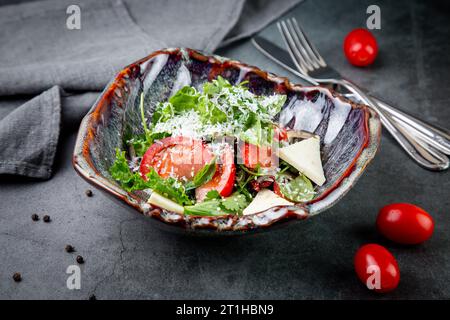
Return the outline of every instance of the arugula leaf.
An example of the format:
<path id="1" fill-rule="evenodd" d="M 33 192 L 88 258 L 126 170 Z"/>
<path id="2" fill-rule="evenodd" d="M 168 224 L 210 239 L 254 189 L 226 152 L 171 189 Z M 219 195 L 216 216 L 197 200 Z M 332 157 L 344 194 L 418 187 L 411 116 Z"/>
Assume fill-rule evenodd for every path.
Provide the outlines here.
<path id="1" fill-rule="evenodd" d="M 238 191 L 243 194 L 250 203 L 253 198 L 251 194 L 248 190 L 246 186 L 254 177 L 253 175 L 248 175 L 241 167 L 241 170 L 238 170 L 236 174 L 236 182 Z"/>
<path id="2" fill-rule="evenodd" d="M 142 156 L 150 146 L 151 144 L 148 138 L 145 134 L 141 135 L 135 136 L 133 138 L 126 141 L 129 146 L 132 147 L 134 151 L 137 156 Z"/>
<path id="3" fill-rule="evenodd" d="M 161 103 L 157 104 L 153 113 L 152 120 L 152 125 L 156 125 L 159 122 L 165 122 L 171 118 L 175 115 L 175 112 L 172 104 L 168 102 L 164 102 L 166 103 Z"/>
<path id="4" fill-rule="evenodd" d="M 263 172 L 259 163 L 258 162 L 254 169 L 256 171 L 253 171 L 248 168 L 243 164 L 239 164 L 240 169 L 247 173 L 248 174 L 252 176 L 258 177 L 260 176 L 264 176 L 268 174 L 264 172 Z"/>
<path id="5" fill-rule="evenodd" d="M 155 138 L 151 132 L 147 125 L 147 121 L 145 117 L 144 106 L 144 94 L 141 92 L 139 106 L 141 118 L 141 122 L 144 130 L 144 134 L 138 135 L 131 138 L 126 141 L 129 146 L 133 148 L 134 151 L 137 156 L 142 156 L 151 145 L 154 141 Z"/>

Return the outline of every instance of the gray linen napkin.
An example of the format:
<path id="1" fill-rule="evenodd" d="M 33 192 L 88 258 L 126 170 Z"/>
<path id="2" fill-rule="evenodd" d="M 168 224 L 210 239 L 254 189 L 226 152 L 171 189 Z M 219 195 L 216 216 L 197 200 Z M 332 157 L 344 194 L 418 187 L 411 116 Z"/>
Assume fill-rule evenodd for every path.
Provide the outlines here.
<path id="1" fill-rule="evenodd" d="M 12 174 L 47 179 L 51 177 L 53 162 L 61 129 L 75 128 L 94 100 L 114 74 L 124 66 L 162 47 L 183 46 L 212 52 L 220 45 L 225 45 L 256 32 L 302 0 L 280 0 L 276 1 L 262 0 L 193 0 L 189 1 L 163 0 L 101 0 L 97 1 L 79 0 L 46 0 L 0 7 L 0 174 Z M 69 30 L 66 25 L 67 7 L 75 2 L 81 9 L 81 30 Z M 22 104 L 26 97 L 33 98 Z"/>

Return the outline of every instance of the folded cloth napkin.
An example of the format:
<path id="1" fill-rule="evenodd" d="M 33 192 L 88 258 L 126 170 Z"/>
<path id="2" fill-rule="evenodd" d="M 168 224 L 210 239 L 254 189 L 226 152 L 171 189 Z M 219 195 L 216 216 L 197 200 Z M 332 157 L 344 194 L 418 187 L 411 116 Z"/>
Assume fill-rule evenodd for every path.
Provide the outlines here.
<path id="1" fill-rule="evenodd" d="M 221 45 L 225 45 L 256 32 L 302 0 L 227 0 L 192 0 L 188 1 L 172 0 L 79 0 L 75 1 L 80 11 L 80 30 L 67 28 L 67 20 L 74 12 L 67 9 L 74 1 L 70 0 L 44 0 L 0 7 L 0 173 L 47 179 L 51 177 L 54 158 L 61 129 L 76 127 L 99 93 L 118 70 L 155 50 L 165 47 L 189 47 L 211 52 Z"/>

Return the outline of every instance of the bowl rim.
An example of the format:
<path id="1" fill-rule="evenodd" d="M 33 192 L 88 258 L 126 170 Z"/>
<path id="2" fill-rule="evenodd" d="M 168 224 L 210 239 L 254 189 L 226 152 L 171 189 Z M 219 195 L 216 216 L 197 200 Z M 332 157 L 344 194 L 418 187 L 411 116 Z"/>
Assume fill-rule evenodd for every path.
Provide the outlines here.
<path id="1" fill-rule="evenodd" d="M 127 66 L 117 73 L 104 89 L 88 112 L 81 121 L 72 158 L 72 163 L 76 172 L 90 184 L 120 200 L 145 215 L 149 216 L 165 223 L 180 227 L 186 230 L 199 230 L 216 231 L 229 234 L 244 233 L 261 229 L 266 229 L 272 225 L 293 220 L 304 219 L 310 216 L 315 215 L 329 208 L 339 201 L 354 185 L 376 154 L 380 143 L 381 131 L 381 123 L 377 113 L 368 106 L 354 102 L 330 89 L 318 86 L 303 86 L 299 84 L 293 84 L 288 78 L 279 76 L 256 67 L 238 61 L 215 55 L 207 55 L 195 50 L 187 48 L 166 48 L 152 52 L 147 56 Z M 148 203 L 142 203 L 142 199 L 135 194 L 126 192 L 113 182 L 101 175 L 96 169 L 90 156 L 90 143 L 95 135 L 93 124 L 101 119 L 102 114 L 108 106 L 112 96 L 125 87 L 125 83 L 132 71 L 151 59 L 162 54 L 180 54 L 187 55 L 191 59 L 218 64 L 226 62 L 231 67 L 253 73 L 268 81 L 284 85 L 288 92 L 298 92 L 308 90 L 318 90 L 333 100 L 337 99 L 350 105 L 352 109 L 359 108 L 365 111 L 365 141 L 350 165 L 337 181 L 318 197 L 309 202 L 290 206 L 275 207 L 262 212 L 246 216 L 221 216 L 201 217 L 176 214 L 159 208 L 152 208 Z"/>

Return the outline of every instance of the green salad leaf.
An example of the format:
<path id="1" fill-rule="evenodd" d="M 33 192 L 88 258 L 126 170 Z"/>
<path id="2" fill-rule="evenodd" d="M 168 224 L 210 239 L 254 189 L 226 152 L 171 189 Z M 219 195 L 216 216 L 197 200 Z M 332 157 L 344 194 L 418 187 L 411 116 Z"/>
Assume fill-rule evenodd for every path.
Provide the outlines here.
<path id="1" fill-rule="evenodd" d="M 247 86 L 248 81 L 233 85 L 227 80 L 220 76 L 214 80 L 203 84 L 202 88 L 197 89 L 190 86 L 185 86 L 179 90 L 167 101 L 156 104 L 153 111 L 152 118 L 147 121 L 144 108 L 144 93 L 140 95 L 139 108 L 143 131 L 140 135 L 128 136 L 123 140 L 129 147 L 131 157 L 142 156 L 155 141 L 175 134 L 193 136 L 216 135 L 231 136 L 259 146 L 271 144 L 272 142 L 274 124 L 273 119 L 280 111 L 286 100 L 286 96 L 277 94 L 267 96 L 254 94 Z M 235 190 L 231 196 L 222 198 L 216 190 L 209 191 L 204 201 L 200 203 L 195 203 L 192 190 L 206 183 L 212 179 L 217 170 L 216 159 L 205 165 L 194 177 L 191 182 L 182 182 L 172 177 L 164 179 L 152 168 L 144 181 L 138 172 L 133 172 L 130 167 L 124 151 L 116 150 L 116 158 L 110 169 L 111 176 L 120 183 L 125 190 L 129 192 L 137 190 L 150 189 L 184 206 L 187 214 L 204 215 L 240 214 L 252 199 L 254 193 L 248 186 L 249 182 L 259 176 L 266 175 L 260 168 L 249 169 L 244 166 L 238 167 Z M 285 191 L 292 187 L 300 189 L 309 189 L 310 180 L 303 180 L 290 179 L 283 187 Z"/>
<path id="2" fill-rule="evenodd" d="M 195 187 L 195 188 L 204 184 L 211 180 L 214 175 L 216 171 L 216 159 L 214 158 L 211 162 L 207 164 L 201 169 L 197 172 L 193 179 L 193 183 Z"/>
<path id="3" fill-rule="evenodd" d="M 206 195 L 205 200 L 219 199 L 221 198 L 219 192 L 217 190 L 213 189 L 209 191 L 208 192 Z"/>
<path id="4" fill-rule="evenodd" d="M 184 206 L 185 214 L 194 215 L 213 215 L 236 214 L 240 214 L 244 208 L 248 206 L 248 202 L 246 196 L 238 192 L 233 193 L 231 196 L 223 198 L 220 197 L 217 191 L 213 194 L 210 190 L 207 195 L 206 200 L 191 206 Z"/>
<path id="5" fill-rule="evenodd" d="M 141 177 L 138 173 L 133 173 L 129 167 L 128 162 L 125 156 L 125 151 L 121 151 L 118 149 L 116 149 L 116 158 L 113 165 L 110 168 L 110 173 L 113 179 L 117 180 L 121 184 L 122 188 L 128 192 L 131 192 L 136 190 L 140 190 L 148 188 L 147 184 Z"/>
<path id="6" fill-rule="evenodd" d="M 142 126 L 144 130 L 143 134 L 133 136 L 131 139 L 126 140 L 127 145 L 134 150 L 135 156 L 142 156 L 147 150 L 154 142 L 155 140 L 164 138 L 171 135 L 166 132 L 160 132 L 154 133 L 148 128 L 147 123 L 147 119 L 145 118 L 144 105 L 144 96 L 141 92 L 139 106 Z"/>
<path id="7" fill-rule="evenodd" d="M 297 202 L 305 202 L 310 200 L 314 198 L 315 192 L 313 186 L 311 182 L 307 177 L 300 173 L 296 178 L 292 174 L 282 173 L 277 175 L 276 180 L 280 190 L 284 197 L 292 201 Z"/>
<path id="8" fill-rule="evenodd" d="M 191 205 L 193 202 L 186 193 L 186 189 L 182 183 L 176 179 L 171 177 L 165 178 L 160 177 L 158 173 L 152 167 L 150 171 L 147 175 L 147 184 L 151 189 L 168 198 L 182 205 Z"/>
<path id="9" fill-rule="evenodd" d="M 184 213 L 190 215 L 206 216 L 217 215 L 221 215 L 228 214 L 228 213 L 222 210 L 220 203 L 221 205 L 221 200 L 217 199 L 214 199 L 206 201 L 193 205 L 184 207 Z"/>
<path id="10" fill-rule="evenodd" d="M 221 204 L 225 210 L 229 211 L 230 212 L 237 213 L 241 211 L 247 207 L 249 203 L 244 195 L 238 192 L 235 192 L 230 196 L 222 200 Z"/>
<path id="11" fill-rule="evenodd" d="M 176 121 L 191 112 L 195 113 L 204 127 L 199 126 L 197 130 L 201 134 L 206 126 L 221 124 L 231 125 L 231 132 L 223 133 L 220 129 L 217 133 L 237 136 L 247 142 L 257 145 L 271 144 L 273 133 L 273 118 L 280 111 L 286 100 L 286 95 L 259 96 L 254 94 L 246 87 L 244 82 L 234 85 L 220 76 L 211 82 L 204 83 L 201 92 L 190 86 L 185 86 L 173 95 L 168 102 L 161 102 L 156 106 L 152 120 L 153 131 L 157 124 L 166 122 L 173 123 L 177 129 L 181 121 Z"/>
<path id="12" fill-rule="evenodd" d="M 164 179 L 158 175 L 158 174 L 152 167 L 150 172 L 147 175 L 147 180 L 142 179 L 141 175 L 137 172 L 132 172 L 129 167 L 128 162 L 125 156 L 125 151 L 116 150 L 116 158 L 113 165 L 111 166 L 110 171 L 112 178 L 118 181 L 124 190 L 131 192 L 136 190 L 151 189 L 168 198 L 182 205 L 190 205 L 192 202 L 186 193 L 185 186 L 177 180 L 171 177 Z"/>
<path id="13" fill-rule="evenodd" d="M 197 108 L 198 102 L 200 95 L 195 88 L 189 86 L 185 86 L 178 91 L 169 99 L 169 103 L 172 104 L 174 112 L 179 113 L 183 111 L 191 110 Z"/>

